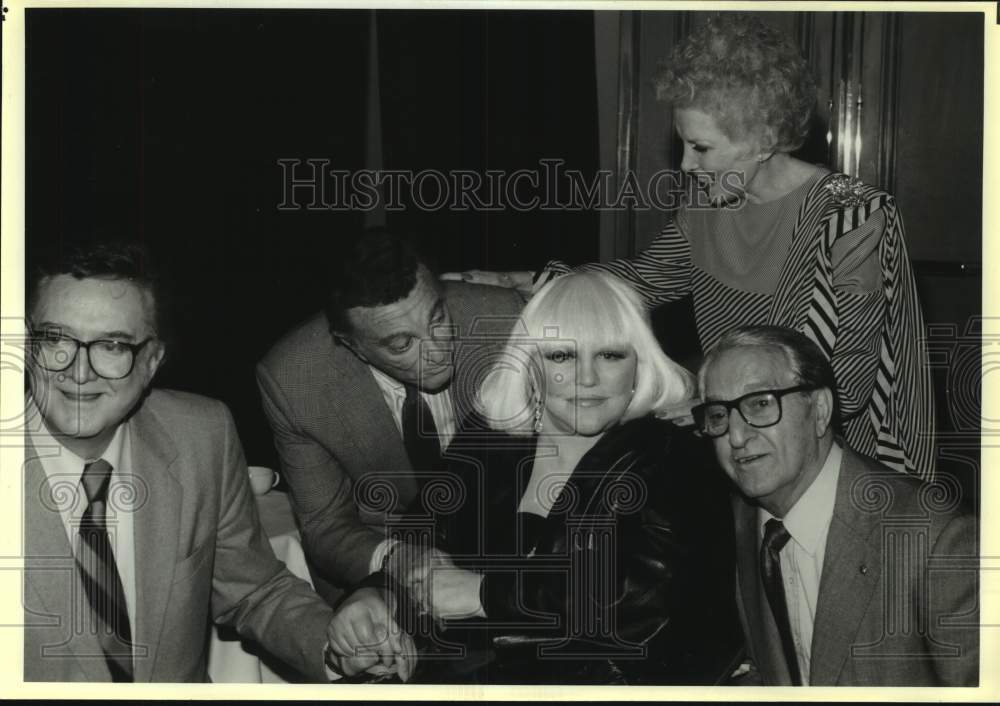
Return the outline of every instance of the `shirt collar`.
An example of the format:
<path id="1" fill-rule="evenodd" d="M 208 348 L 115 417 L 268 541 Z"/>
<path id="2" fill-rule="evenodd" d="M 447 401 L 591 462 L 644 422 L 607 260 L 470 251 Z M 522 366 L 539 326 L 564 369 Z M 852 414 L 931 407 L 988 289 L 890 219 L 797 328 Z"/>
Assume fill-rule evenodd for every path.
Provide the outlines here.
<path id="1" fill-rule="evenodd" d="M 381 389 L 386 390 L 401 398 L 405 398 L 406 394 L 406 385 L 373 366 L 368 366 Z M 445 394 L 450 388 L 447 387 L 435 393 L 428 393 L 418 389 L 419 394 L 428 398 L 436 397 L 440 395 L 443 399 L 447 399 Z"/>
<path id="2" fill-rule="evenodd" d="M 368 365 L 377 383 L 384 389 L 388 389 L 398 394 L 405 395 L 405 385 L 372 365 Z"/>
<path id="3" fill-rule="evenodd" d="M 836 492 L 843 452 L 836 440 L 831 446 L 829 453 L 818 475 L 781 521 L 793 539 L 811 556 L 815 556 L 822 546 L 825 530 L 832 518 L 836 497 Z M 768 520 L 775 517 L 761 507 L 759 517 L 761 531 Z"/>

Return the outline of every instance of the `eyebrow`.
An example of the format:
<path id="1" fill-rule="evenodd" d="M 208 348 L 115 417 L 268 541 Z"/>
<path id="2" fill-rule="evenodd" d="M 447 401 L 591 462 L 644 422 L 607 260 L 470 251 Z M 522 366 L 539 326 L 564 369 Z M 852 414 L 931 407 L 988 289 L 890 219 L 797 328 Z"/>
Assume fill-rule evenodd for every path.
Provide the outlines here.
<path id="1" fill-rule="evenodd" d="M 704 400 L 706 402 L 730 402 L 754 394 L 771 392 L 775 390 L 783 389 L 787 386 L 769 384 L 768 386 L 758 389 L 741 392 L 734 397 L 728 398 L 723 398 L 716 396 L 706 396 Z"/>
<path id="2" fill-rule="evenodd" d="M 380 345 L 390 345 L 395 339 L 412 337 L 419 338 L 419 336 L 413 332 L 404 330 L 395 332 L 387 336 L 376 339 Z M 428 319 L 428 323 L 432 323 L 435 318 L 444 310 L 445 303 L 443 297 L 439 297 L 431 309 Z"/>
<path id="3" fill-rule="evenodd" d="M 89 340 L 120 340 L 133 341 L 138 338 L 129 332 L 118 330 L 103 332 Z M 71 336 L 75 338 L 77 334 L 73 328 L 60 323 L 47 321 L 43 321 L 33 326 L 38 329 L 56 329 L 60 333 L 64 335 Z"/>
<path id="4" fill-rule="evenodd" d="M 123 331 L 112 331 L 103 334 L 94 340 L 107 339 L 113 339 L 118 340 L 122 339 L 131 341 L 136 340 L 136 336 L 130 333 Z"/>

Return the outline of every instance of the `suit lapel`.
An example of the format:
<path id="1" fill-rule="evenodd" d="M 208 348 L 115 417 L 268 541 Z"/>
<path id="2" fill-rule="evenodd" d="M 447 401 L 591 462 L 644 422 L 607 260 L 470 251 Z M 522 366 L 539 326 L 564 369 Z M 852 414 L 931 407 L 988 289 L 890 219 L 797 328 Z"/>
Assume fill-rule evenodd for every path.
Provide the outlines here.
<path id="1" fill-rule="evenodd" d="M 331 367 L 334 376 L 339 378 L 336 385 L 327 390 L 327 397 L 338 409 L 351 411 L 339 417 L 360 459 L 370 462 L 355 464 L 368 472 L 391 473 L 389 479 L 395 486 L 404 505 L 410 505 L 417 494 L 417 486 L 410 463 L 391 412 L 385 403 L 382 391 L 375 380 L 369 368 L 344 347 L 332 346 L 334 361 Z M 381 459 L 382 468 L 371 468 L 370 459 Z M 340 400 L 334 399 L 334 395 L 339 393 Z"/>
<path id="2" fill-rule="evenodd" d="M 852 485 L 866 471 L 857 454 L 845 447 L 833 516 L 828 536 L 815 618 L 810 669 L 812 685 L 831 685 L 836 683 L 855 642 L 861 622 L 878 586 L 882 563 L 878 551 L 879 543 L 868 541 L 878 522 L 877 514 L 861 512 L 852 499 Z"/>
<path id="3" fill-rule="evenodd" d="M 157 420 L 147 400 L 131 422 L 132 473 L 136 478 L 136 507 L 134 516 L 137 598 L 137 621 L 135 675 L 137 682 L 152 680 L 156 663 L 157 650 L 164 627 L 163 622 L 170 595 L 174 568 L 178 561 L 178 547 L 183 488 L 171 469 L 178 451 L 163 427 Z"/>
<path id="4" fill-rule="evenodd" d="M 25 564 L 24 589 L 37 595 L 43 614 L 25 615 L 26 627 L 32 623 L 40 626 L 61 625 L 63 630 L 50 633 L 66 639 L 63 643 L 43 646 L 44 654 L 25 655 L 29 659 L 64 659 L 69 652 L 75 655 L 77 664 L 89 681 L 110 681 L 111 677 L 104 659 L 95 659 L 104 653 L 95 635 L 85 629 L 78 629 L 74 607 L 86 602 L 85 591 L 76 566 L 73 552 L 55 498 L 65 499 L 68 491 L 80 501 L 77 488 L 52 488 L 39 459 L 41 454 L 60 453 L 59 449 L 36 450 L 30 441 L 26 441 L 24 483 L 24 548 Z M 34 601 L 24 596 L 26 606 Z"/>

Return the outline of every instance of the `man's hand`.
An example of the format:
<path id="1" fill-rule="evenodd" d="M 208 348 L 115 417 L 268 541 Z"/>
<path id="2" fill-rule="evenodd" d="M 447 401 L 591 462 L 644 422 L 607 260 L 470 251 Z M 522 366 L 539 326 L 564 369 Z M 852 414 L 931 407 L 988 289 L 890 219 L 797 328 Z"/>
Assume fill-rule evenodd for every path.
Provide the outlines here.
<path id="1" fill-rule="evenodd" d="M 351 594 L 341 605 L 328 626 L 328 640 L 337 671 L 346 676 L 351 676 L 361 671 L 377 674 L 396 673 L 402 681 L 408 681 L 416 665 L 416 651 L 411 638 L 402 632 L 393 618 L 395 599 L 391 595 L 387 596 L 388 603 L 382 599 L 377 588 L 362 588 Z"/>
<path id="2" fill-rule="evenodd" d="M 479 270 L 474 269 L 461 272 L 453 272 L 440 275 L 440 279 L 448 281 L 462 281 L 475 284 L 481 284 L 516 289 L 524 295 L 531 297 L 534 273 L 529 271 L 521 271 L 499 272 Z"/>
<path id="3" fill-rule="evenodd" d="M 449 618 L 486 617 L 480 601 L 480 587 L 483 577 L 479 573 L 457 568 L 434 568 L 431 573 L 431 589 L 430 593 L 431 611 L 436 619 Z"/>

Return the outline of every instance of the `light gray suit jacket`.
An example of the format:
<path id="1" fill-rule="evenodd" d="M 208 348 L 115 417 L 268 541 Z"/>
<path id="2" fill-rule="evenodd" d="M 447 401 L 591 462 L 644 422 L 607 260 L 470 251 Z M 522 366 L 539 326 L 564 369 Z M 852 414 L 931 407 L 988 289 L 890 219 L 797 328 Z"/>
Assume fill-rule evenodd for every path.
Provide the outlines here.
<path id="1" fill-rule="evenodd" d="M 384 514 L 413 508 L 419 489 L 397 427 L 368 366 L 332 339 L 325 317 L 320 313 L 286 335 L 261 361 L 256 370 L 264 409 L 272 427 L 284 477 L 289 485 L 308 557 L 321 578 L 343 588 L 355 584 L 369 573 L 369 561 L 376 547 L 385 537 Z M 475 391 L 509 333 L 524 303 L 515 291 L 496 287 L 447 282 L 443 292 L 456 330 L 455 373 L 450 388 L 457 423 L 471 411 Z M 332 589 L 317 582 L 319 591 L 329 597 Z"/>
<path id="2" fill-rule="evenodd" d="M 331 610 L 307 583 L 293 576 L 275 557 L 260 525 L 248 481 L 243 452 L 229 411 L 221 402 L 185 393 L 154 390 L 131 418 L 136 585 L 135 678 L 137 682 L 207 681 L 206 659 L 211 620 L 230 625 L 312 679 L 326 681 L 322 657 Z M 111 681 L 97 638 L 82 626 L 81 617 L 89 609 L 69 541 L 53 497 L 76 491 L 48 479 L 38 457 L 60 449 L 36 449 L 28 443 L 24 470 L 24 620 L 24 681 Z M 115 497 L 109 497 L 109 514 L 115 506 Z"/>
<path id="3" fill-rule="evenodd" d="M 942 491 L 911 476 L 896 472 L 845 447 L 817 602 L 810 662 L 810 685 L 879 686 L 975 686 L 978 682 L 978 539 L 976 518 L 961 511 Z M 758 554 L 760 545 L 757 507 L 738 496 L 734 501 L 737 542 L 737 599 L 750 655 L 765 685 L 789 685 L 791 680 L 782 653 L 778 631 L 761 583 Z"/>

